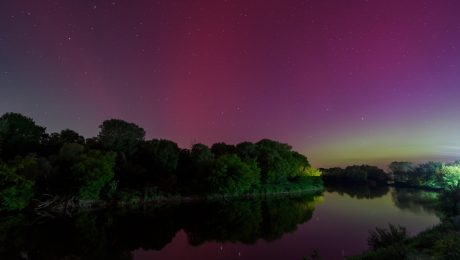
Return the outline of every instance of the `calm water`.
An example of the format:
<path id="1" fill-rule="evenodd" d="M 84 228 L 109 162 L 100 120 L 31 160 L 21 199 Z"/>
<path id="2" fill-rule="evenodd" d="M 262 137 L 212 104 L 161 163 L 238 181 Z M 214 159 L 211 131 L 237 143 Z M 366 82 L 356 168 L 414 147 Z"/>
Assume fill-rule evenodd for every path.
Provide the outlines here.
<path id="1" fill-rule="evenodd" d="M 341 259 L 345 256 L 357 254 L 367 249 L 368 230 L 391 223 L 406 227 L 410 234 L 415 234 L 439 222 L 432 201 L 433 193 L 405 189 L 371 188 L 364 186 L 357 186 L 350 188 L 328 186 L 325 192 L 318 195 L 260 201 L 247 201 L 167 206 L 135 212 L 111 212 L 85 213 L 72 218 L 64 217 L 45 217 L 27 216 L 1 217 L 0 222 L 0 259 L 113 259 L 133 259 L 137 260 L 158 259 L 300 259 L 311 254 L 314 249 L 318 250 L 321 256 L 327 259 Z"/>

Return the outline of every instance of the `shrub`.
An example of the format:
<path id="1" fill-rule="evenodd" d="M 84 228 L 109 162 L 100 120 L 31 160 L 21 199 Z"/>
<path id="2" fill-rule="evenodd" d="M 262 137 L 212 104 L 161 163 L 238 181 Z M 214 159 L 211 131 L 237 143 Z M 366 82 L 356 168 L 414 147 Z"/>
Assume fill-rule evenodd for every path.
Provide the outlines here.
<path id="1" fill-rule="evenodd" d="M 407 232 L 405 228 L 400 226 L 395 226 L 389 223 L 389 229 L 383 228 L 378 228 L 378 227 L 374 230 L 369 231 L 370 235 L 368 239 L 368 244 L 371 248 L 375 249 L 384 248 L 401 242 L 408 238 Z"/>
<path id="2" fill-rule="evenodd" d="M 436 252 L 439 259 L 460 259 L 460 247 L 459 249 L 460 241 L 460 235 L 453 232 L 447 232 L 449 233 L 443 235 L 442 238 L 435 242 L 435 247 L 434 245 L 435 252 Z"/>
<path id="3" fill-rule="evenodd" d="M 111 152 L 109 153 L 103 153 L 99 151 L 89 151 L 88 153 L 83 155 L 76 164 L 73 165 L 71 171 L 80 184 L 79 193 L 80 199 L 87 200 L 94 200 L 99 198 L 101 190 L 112 180 L 114 176 L 115 154 Z"/>
<path id="4" fill-rule="evenodd" d="M 212 173 L 208 180 L 214 192 L 224 194 L 243 193 L 248 192 L 251 188 L 259 186 L 260 175 L 260 171 L 254 163 L 244 163 L 236 154 L 228 154 L 222 156 L 216 160 L 213 166 Z"/>
<path id="5" fill-rule="evenodd" d="M 0 165 L 0 210 L 3 211 L 3 210 L 7 211 L 20 210 L 26 207 L 29 203 L 34 194 L 34 182 L 26 179 L 16 174 L 16 169 L 12 167 L 5 165 Z"/>

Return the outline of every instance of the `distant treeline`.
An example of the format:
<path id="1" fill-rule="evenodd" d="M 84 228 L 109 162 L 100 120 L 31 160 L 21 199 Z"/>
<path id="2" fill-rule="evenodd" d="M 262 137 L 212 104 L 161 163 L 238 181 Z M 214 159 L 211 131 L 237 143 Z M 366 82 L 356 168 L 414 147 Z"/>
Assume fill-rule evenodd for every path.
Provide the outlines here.
<path id="1" fill-rule="evenodd" d="M 246 142 L 233 145 L 218 142 L 210 147 L 199 143 L 195 144 L 189 149 L 181 149 L 174 141 L 153 139 L 145 141 L 145 131 L 137 125 L 117 119 L 106 120 L 100 126 L 100 131 L 97 137 L 86 139 L 74 131 L 66 129 L 58 133 L 47 134 L 44 127 L 36 125 L 32 119 L 17 113 L 7 113 L 0 117 L 0 211 L 20 210 L 32 204 L 38 208 L 43 208 L 59 202 L 70 205 L 99 200 L 127 203 L 140 203 L 154 200 L 166 195 L 187 196 L 193 195 L 210 196 L 266 193 L 275 192 L 286 192 L 294 190 L 321 189 L 322 184 L 319 171 L 311 167 L 306 157 L 292 150 L 291 146 L 271 140 L 264 139 L 256 143 Z"/>
<path id="2" fill-rule="evenodd" d="M 344 168 L 337 167 L 325 169 L 321 169 L 323 179 L 327 181 L 364 182 L 374 182 L 378 184 L 387 184 L 391 182 L 398 186 L 419 187 L 435 189 L 442 189 L 448 186 L 452 187 L 457 185 L 460 178 L 460 160 L 451 163 L 435 162 L 430 162 L 419 164 L 415 164 L 411 162 L 392 162 L 389 166 L 389 173 L 375 166 L 363 165 L 355 165 Z"/>
<path id="3" fill-rule="evenodd" d="M 397 186 L 421 188 L 436 190 L 440 192 L 440 199 L 443 203 L 443 211 L 451 215 L 457 215 L 460 211 L 460 161 L 456 161 L 451 163 L 433 162 L 429 162 L 417 165 L 410 162 L 392 162 L 389 166 L 390 172 L 387 173 L 375 166 L 363 165 L 359 165 L 349 166 L 345 168 L 339 168 L 319 169 L 322 173 L 322 177 L 326 184 L 342 183 L 350 186 L 354 183 L 371 183 L 379 185 L 384 185 L 391 184 Z"/>
<path id="4" fill-rule="evenodd" d="M 390 178 L 390 176 L 381 169 L 375 166 L 363 165 L 353 165 L 345 168 L 341 168 L 337 167 L 326 169 L 321 169 L 323 179 L 326 181 L 354 182 L 375 182 L 381 184 L 387 184 Z"/>

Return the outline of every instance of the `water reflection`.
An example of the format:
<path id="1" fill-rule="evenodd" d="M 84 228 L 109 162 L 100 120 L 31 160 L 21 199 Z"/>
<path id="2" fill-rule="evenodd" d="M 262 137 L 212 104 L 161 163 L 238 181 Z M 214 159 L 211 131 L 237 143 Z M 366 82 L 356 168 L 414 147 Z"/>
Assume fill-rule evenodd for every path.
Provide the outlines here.
<path id="1" fill-rule="evenodd" d="M 328 192 L 335 192 L 341 195 L 347 194 L 353 198 L 362 199 L 369 199 L 378 198 L 383 196 L 389 192 L 389 187 L 381 185 L 373 184 L 375 185 L 369 184 L 356 183 L 334 182 L 328 182 L 324 189 Z"/>
<path id="2" fill-rule="evenodd" d="M 429 213 L 436 214 L 438 209 L 437 199 L 438 193 L 434 191 L 429 191 L 420 189 L 408 188 L 391 188 L 387 186 L 355 183 L 350 183 L 330 182 L 325 187 L 325 191 L 333 193 L 337 193 L 341 195 L 345 194 L 353 198 L 362 199 L 370 199 L 381 198 L 389 193 L 395 206 L 401 209 L 410 211 L 414 213 L 420 213 L 424 211 Z"/>
<path id="3" fill-rule="evenodd" d="M 202 203 L 162 206 L 147 210 L 108 211 L 82 213 L 71 218 L 62 216 L 42 217 L 35 215 L 0 216 L 0 259 L 126 259 L 214 259 L 253 258 L 274 259 L 285 258 L 300 259 L 310 254 L 313 249 L 319 249 L 320 255 L 328 259 L 342 259 L 344 255 L 353 255 L 367 249 L 368 230 L 391 223 L 407 227 L 411 234 L 417 233 L 439 221 L 436 215 L 435 193 L 409 189 L 396 189 L 383 186 L 327 184 L 324 194 L 308 195 L 292 198 L 281 198 L 265 200 Z"/>
<path id="4" fill-rule="evenodd" d="M 141 212 L 94 212 L 84 213 L 72 218 L 60 217 L 41 219 L 34 216 L 21 215 L 17 216 L 3 217 L 0 221 L 0 259 L 132 259 L 132 251 L 141 248 L 147 250 L 160 250 L 170 243 L 178 231 L 183 230 L 187 235 L 189 244 L 197 246 L 209 241 L 226 242 L 251 244 L 261 239 L 268 241 L 280 239 L 284 234 L 295 231 L 298 225 L 306 222 L 311 219 L 316 204 L 322 200 L 321 195 L 305 195 L 297 198 L 281 199 L 274 199 L 259 201 L 241 201 L 222 203 L 191 204 L 162 207 Z"/>
<path id="5" fill-rule="evenodd" d="M 424 191 L 419 189 L 401 188 L 394 188 L 391 192 L 392 199 L 395 205 L 399 208 L 404 210 L 408 210 L 414 213 L 428 212 L 433 214 L 437 213 L 438 206 L 437 202 L 437 198 L 438 194 L 433 191 Z"/>

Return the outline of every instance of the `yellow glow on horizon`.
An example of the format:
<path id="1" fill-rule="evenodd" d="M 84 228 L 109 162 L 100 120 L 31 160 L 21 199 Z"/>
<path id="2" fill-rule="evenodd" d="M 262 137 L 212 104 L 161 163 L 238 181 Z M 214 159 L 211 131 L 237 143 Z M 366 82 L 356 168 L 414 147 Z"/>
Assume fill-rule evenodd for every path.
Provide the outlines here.
<path id="1" fill-rule="evenodd" d="M 370 129 L 350 130 L 345 129 L 338 134 L 331 137 L 325 142 L 317 143 L 314 147 L 310 147 L 306 153 L 312 164 L 316 167 L 323 167 L 342 166 L 356 164 L 374 164 L 381 167 L 385 167 L 392 161 L 400 161 L 404 160 L 418 162 L 418 160 L 435 160 L 442 157 L 453 158 L 460 158 L 460 136 L 458 130 L 460 127 L 460 122 L 453 122 L 449 124 L 442 124 L 440 120 L 434 121 L 429 125 L 420 126 L 408 125 L 400 125 L 397 129 L 393 127 L 378 127 Z"/>

